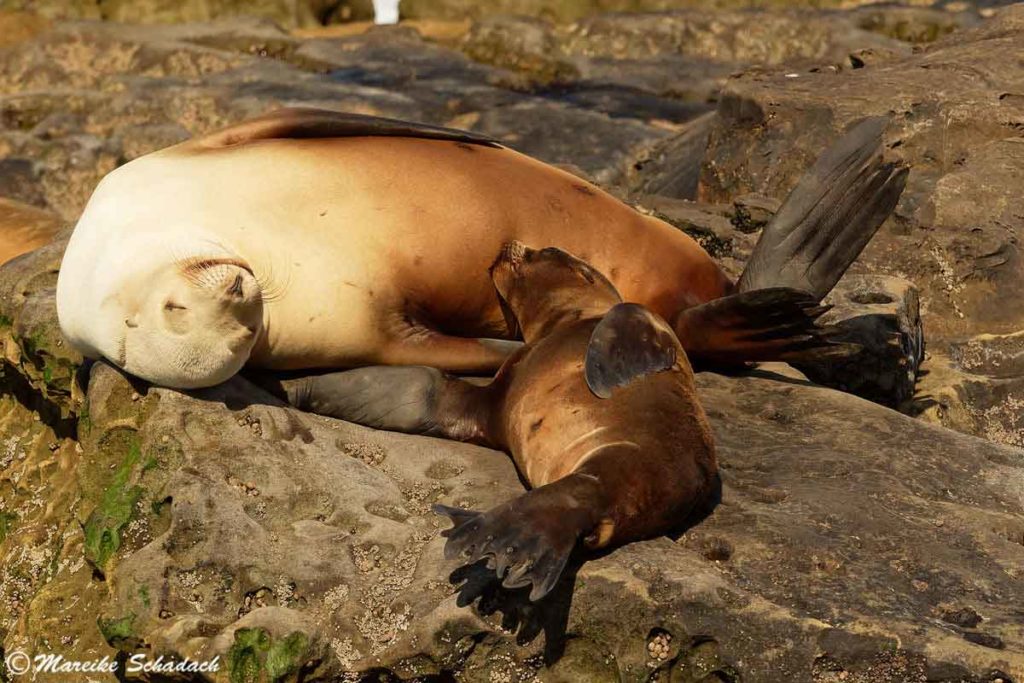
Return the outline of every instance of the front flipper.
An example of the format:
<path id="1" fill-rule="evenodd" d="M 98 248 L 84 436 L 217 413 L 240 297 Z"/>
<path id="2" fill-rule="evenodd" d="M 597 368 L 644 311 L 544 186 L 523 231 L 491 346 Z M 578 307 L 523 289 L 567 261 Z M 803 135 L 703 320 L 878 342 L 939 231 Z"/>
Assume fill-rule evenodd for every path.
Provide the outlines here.
<path id="1" fill-rule="evenodd" d="M 449 516 L 455 525 L 442 533 L 447 537 L 444 554 L 447 559 L 459 558 L 466 564 L 471 564 L 488 557 L 488 567 L 494 570 L 505 588 L 520 588 L 532 584 L 529 600 L 536 601 L 548 594 L 558 581 L 572 552 L 579 540 L 592 535 L 599 526 L 603 503 L 600 486 L 596 478 L 588 475 L 575 474 L 536 489 L 486 512 L 479 512 L 439 505 L 432 507 L 436 513 Z"/>
<path id="2" fill-rule="evenodd" d="M 372 366 L 345 371 L 285 378 L 263 375 L 251 378 L 296 408 L 378 429 L 415 434 L 425 434 L 457 440 L 490 443 L 486 431 L 490 403 L 488 387 L 474 385 L 430 367 L 418 366 Z"/>
<path id="3" fill-rule="evenodd" d="M 624 303 L 613 307 L 596 326 L 591 336 L 586 355 L 585 375 L 588 386 L 595 395 L 601 398 L 609 398 L 614 388 L 626 385 L 641 377 L 670 369 L 676 364 L 681 348 L 672 330 L 664 320 L 638 304 Z"/>

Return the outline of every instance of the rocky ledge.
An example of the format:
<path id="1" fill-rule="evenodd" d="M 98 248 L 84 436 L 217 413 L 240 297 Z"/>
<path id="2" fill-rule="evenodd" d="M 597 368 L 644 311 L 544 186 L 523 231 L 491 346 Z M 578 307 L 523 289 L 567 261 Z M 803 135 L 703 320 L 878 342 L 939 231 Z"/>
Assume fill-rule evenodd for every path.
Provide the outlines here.
<path id="1" fill-rule="evenodd" d="M 771 682 L 1022 681 L 1024 669 L 1024 454 L 995 440 L 1016 443 L 1020 368 L 1015 291 L 1020 161 L 1013 54 L 1024 42 L 1020 6 L 985 20 L 972 9 L 873 8 L 816 15 L 802 41 L 792 15 L 694 11 L 649 15 L 606 15 L 568 25 L 494 18 L 454 31 L 434 24 L 364 32 L 346 27 L 301 36 L 253 21 L 147 27 L 0 16 L 0 225 L 36 235 L 74 219 L 100 176 L 116 165 L 156 148 L 279 105 L 312 104 L 473 128 L 590 177 L 694 235 L 734 273 L 801 168 L 848 122 L 867 113 L 895 113 L 889 152 L 914 164 L 913 182 L 899 209 L 864 259 L 833 293 L 831 319 L 871 351 L 853 375 L 844 367 L 804 368 L 811 377 L 921 413 L 925 396 L 910 394 L 922 358 L 921 319 L 931 344 L 923 365 L 935 405 L 923 414 L 989 441 L 930 424 L 845 393 L 814 385 L 789 367 L 766 368 L 740 376 L 701 374 L 697 382 L 719 443 L 724 500 L 706 520 L 677 537 L 633 544 L 582 563 L 543 604 L 496 590 L 479 570 L 459 568 L 442 560 L 442 521 L 428 511 L 433 501 L 486 508 L 523 491 L 508 456 L 475 446 L 379 432 L 291 410 L 240 377 L 207 392 L 183 393 L 144 386 L 102 363 L 85 366 L 59 336 L 52 298 L 64 242 L 58 241 L 0 267 L 0 631 L 4 652 L 55 653 L 79 660 L 140 654 L 220 660 L 214 681 L 362 680 Z"/>
<path id="2" fill-rule="evenodd" d="M 141 653 L 224 663 L 212 680 L 372 680 L 559 681 L 1012 681 L 1024 668 L 1024 453 L 927 424 L 855 397 L 765 369 L 738 378 L 702 373 L 697 384 L 715 429 L 724 479 L 723 501 L 707 520 L 678 537 L 633 544 L 581 564 L 540 604 L 529 604 L 521 592 L 499 592 L 479 567 L 460 568 L 442 560 L 442 521 L 428 511 L 433 501 L 486 509 L 523 491 L 508 456 L 471 445 L 374 431 L 290 409 L 240 377 L 212 390 L 186 393 L 143 386 L 102 362 L 85 369 L 61 340 L 53 316 L 53 284 L 63 245 L 57 242 L 0 268 L 5 350 L 0 422 L 3 426 L 0 622 L 6 651 L 50 652 L 81 660 Z"/>

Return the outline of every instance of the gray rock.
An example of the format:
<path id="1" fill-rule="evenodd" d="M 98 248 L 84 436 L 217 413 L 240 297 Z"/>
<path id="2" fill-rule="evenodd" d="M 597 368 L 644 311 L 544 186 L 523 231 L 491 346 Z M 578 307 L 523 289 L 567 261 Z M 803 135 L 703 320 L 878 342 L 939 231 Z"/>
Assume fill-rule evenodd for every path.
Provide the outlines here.
<path id="1" fill-rule="evenodd" d="M 0 174 L 12 198 L 48 207 L 67 220 L 75 220 L 99 179 L 122 162 L 178 141 L 284 105 L 318 106 L 472 128 L 496 135 L 515 147 L 553 163 L 572 163 L 603 182 L 621 182 L 639 154 L 670 133 L 651 119 L 676 118 L 684 120 L 694 114 L 691 106 L 651 95 L 640 101 L 633 90 L 592 88 L 574 91 L 524 92 L 517 74 L 473 62 L 460 52 L 428 41 L 407 27 L 389 27 L 347 37 L 298 39 L 264 20 L 236 20 L 203 24 L 143 26 L 95 23 L 64 23 L 0 52 Z"/>
<path id="2" fill-rule="evenodd" d="M 629 173 L 629 188 L 632 193 L 640 195 L 653 195 L 690 200 L 697 199 L 700 171 L 709 134 L 716 114 L 711 112 L 690 121 L 681 132 L 658 143 L 645 155 L 637 159 Z"/>
<path id="3" fill-rule="evenodd" d="M 894 215 L 871 242 L 853 270 L 889 275 L 912 281 L 920 293 L 922 314 L 932 352 L 925 368 L 930 372 L 928 392 L 949 402 L 973 392 L 961 391 L 947 355 L 948 343 L 987 334 L 1009 334 L 1018 331 L 1024 318 L 1024 303 L 1017 294 L 1023 284 L 1017 262 L 1019 217 L 1024 214 L 1019 190 L 1024 164 L 1024 147 L 1014 131 L 1024 120 L 1023 99 L 1014 94 L 1024 90 L 1024 70 L 1004 58 L 1024 46 L 1024 12 L 1020 5 L 1003 8 L 977 27 L 959 30 L 905 58 L 832 73 L 800 69 L 758 70 L 732 80 L 723 92 L 705 158 L 699 196 L 704 201 L 722 204 L 750 191 L 782 199 L 814 157 L 850 123 L 864 116 L 886 114 L 893 119 L 886 139 L 890 155 L 911 165 L 909 184 Z M 950 379 L 949 391 L 933 384 L 941 375 Z M 992 383 L 965 377 L 970 386 Z M 963 405 L 963 415 L 977 409 Z M 954 422 L 963 425 L 977 422 L 965 419 Z M 972 433 L 995 434 L 991 429 Z"/>

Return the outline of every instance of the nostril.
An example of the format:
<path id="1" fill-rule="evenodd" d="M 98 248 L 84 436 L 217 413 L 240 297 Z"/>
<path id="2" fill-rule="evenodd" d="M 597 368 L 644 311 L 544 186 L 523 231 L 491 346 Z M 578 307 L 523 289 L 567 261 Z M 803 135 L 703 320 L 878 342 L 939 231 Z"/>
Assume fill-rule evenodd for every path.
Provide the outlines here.
<path id="1" fill-rule="evenodd" d="M 243 294 L 243 279 L 241 274 L 236 274 L 236 277 L 227 291 L 230 296 L 241 297 Z"/>

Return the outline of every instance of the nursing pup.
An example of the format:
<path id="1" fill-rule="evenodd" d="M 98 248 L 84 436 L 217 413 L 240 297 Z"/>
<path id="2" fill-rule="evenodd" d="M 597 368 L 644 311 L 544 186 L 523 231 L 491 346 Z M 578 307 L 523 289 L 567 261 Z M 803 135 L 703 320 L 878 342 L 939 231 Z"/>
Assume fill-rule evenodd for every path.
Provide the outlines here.
<path id="1" fill-rule="evenodd" d="M 717 490 L 717 467 L 711 432 L 696 394 L 690 362 L 671 328 L 663 319 L 640 305 L 624 303 L 613 285 L 593 267 L 555 247 L 534 251 L 515 241 L 505 246 L 490 272 L 510 328 L 521 333 L 526 343 L 504 363 L 492 383 L 480 387 L 429 368 L 370 368 L 282 382 L 291 403 L 322 414 L 351 416 L 355 406 L 362 405 L 362 421 L 386 428 L 477 442 L 508 451 L 532 490 L 485 513 L 437 505 L 435 510 L 451 517 L 455 526 L 447 531 L 446 556 L 472 562 L 485 557 L 508 589 L 532 584 L 531 600 L 542 598 L 555 585 L 577 543 L 597 549 L 663 534 L 706 505 Z M 403 411 L 375 411 L 366 396 L 379 393 L 377 370 L 384 370 L 391 390 L 402 392 Z"/>

